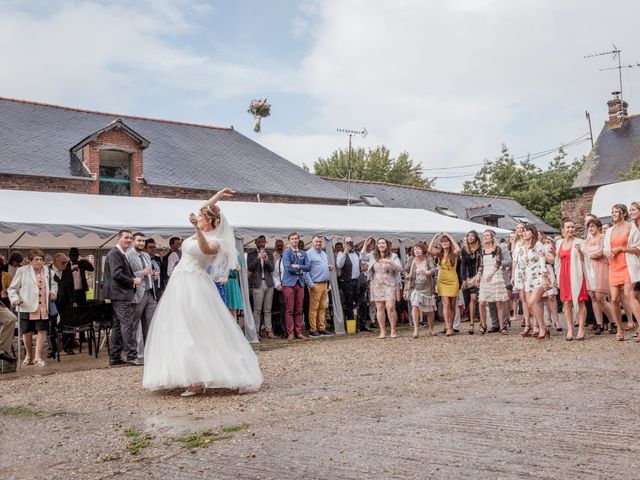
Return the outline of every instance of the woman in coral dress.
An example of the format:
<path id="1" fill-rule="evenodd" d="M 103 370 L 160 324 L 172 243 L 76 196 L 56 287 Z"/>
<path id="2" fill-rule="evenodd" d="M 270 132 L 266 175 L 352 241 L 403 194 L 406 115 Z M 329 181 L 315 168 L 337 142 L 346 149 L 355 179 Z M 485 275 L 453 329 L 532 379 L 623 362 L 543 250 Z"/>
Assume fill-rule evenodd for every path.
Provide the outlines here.
<path id="1" fill-rule="evenodd" d="M 607 230 L 604 242 L 604 252 L 609 260 L 609 281 L 611 297 L 611 302 L 618 328 L 617 339 L 624 340 L 624 332 L 621 327 L 621 320 L 620 303 L 622 302 L 628 317 L 628 323 L 627 330 L 634 330 L 633 316 L 640 320 L 640 306 L 634 296 L 633 291 L 633 284 L 640 280 L 640 232 L 635 222 L 627 222 L 629 212 L 625 205 L 617 204 L 612 207 L 611 213 L 613 226 Z M 640 214 L 640 210 L 636 207 L 633 214 Z"/>

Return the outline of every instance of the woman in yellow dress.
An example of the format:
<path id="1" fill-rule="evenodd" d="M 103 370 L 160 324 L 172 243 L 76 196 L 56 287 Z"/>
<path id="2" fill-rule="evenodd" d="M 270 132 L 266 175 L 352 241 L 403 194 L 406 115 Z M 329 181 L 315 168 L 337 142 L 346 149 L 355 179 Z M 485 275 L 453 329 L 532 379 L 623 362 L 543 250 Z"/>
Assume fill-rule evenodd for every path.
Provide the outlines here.
<path id="1" fill-rule="evenodd" d="M 429 246 L 429 254 L 438 258 L 439 262 L 439 271 L 437 283 L 437 294 L 442 300 L 444 320 L 446 331 L 446 336 L 450 336 L 454 334 L 453 329 L 453 323 L 455 316 L 455 310 L 460 286 L 457 271 L 457 265 L 459 260 L 460 248 L 455 240 L 448 233 L 437 233 L 431 240 Z M 435 247 L 435 242 L 440 237 L 440 248 Z"/>

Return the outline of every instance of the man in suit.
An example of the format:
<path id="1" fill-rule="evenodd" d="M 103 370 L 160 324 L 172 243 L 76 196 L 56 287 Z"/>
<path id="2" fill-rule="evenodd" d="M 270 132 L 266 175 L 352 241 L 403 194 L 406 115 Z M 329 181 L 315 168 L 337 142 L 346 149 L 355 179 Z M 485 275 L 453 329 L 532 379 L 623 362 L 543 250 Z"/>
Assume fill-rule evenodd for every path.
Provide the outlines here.
<path id="1" fill-rule="evenodd" d="M 340 274 L 338 278 L 339 286 L 342 296 L 342 302 L 345 319 L 353 319 L 358 297 L 359 288 L 361 288 L 359 280 L 361 273 L 360 255 L 355 249 L 352 237 L 348 236 L 345 238 L 343 251 L 337 253 L 336 264 L 340 270 Z M 358 321 L 359 331 L 371 331 L 366 325 L 367 315 L 358 315 Z"/>
<path id="2" fill-rule="evenodd" d="M 134 320 L 134 307 L 132 303 L 136 286 L 142 283 L 142 278 L 135 277 L 126 256 L 126 251 L 130 248 L 132 241 L 132 233 L 128 230 L 120 230 L 117 235 L 118 239 L 115 247 L 109 251 L 105 259 L 105 265 L 103 289 L 103 295 L 105 299 L 110 299 L 113 307 L 113 319 L 111 331 L 109 359 L 110 366 L 114 366 L 126 364 L 139 365 L 143 364 L 137 355 L 137 343 L 136 338 L 137 324 Z M 126 356 L 126 362 L 120 357 L 124 349 Z"/>
<path id="3" fill-rule="evenodd" d="M 268 338 L 275 338 L 273 328 L 271 315 L 274 286 L 273 272 L 274 270 L 274 260 L 273 255 L 265 250 L 266 240 L 265 236 L 262 235 L 255 239 L 256 249 L 249 252 L 247 258 L 247 267 L 250 273 L 249 280 L 249 285 L 253 299 L 253 315 L 256 322 L 259 325 L 262 312 L 264 312 L 264 324 L 267 331 Z"/>
<path id="4" fill-rule="evenodd" d="M 159 301 L 164 287 L 161 276 L 161 267 L 162 261 L 161 257 L 157 253 L 157 244 L 153 238 L 149 238 L 145 240 L 145 250 L 149 255 L 152 264 L 154 275 L 154 282 L 156 297 L 156 301 Z"/>
<path id="5" fill-rule="evenodd" d="M 145 238 L 143 233 L 137 232 L 133 235 L 133 246 L 126 251 L 126 256 L 136 278 L 140 278 L 142 282 L 136 286 L 132 302 L 134 305 L 134 322 L 137 328 L 138 322 L 142 323 L 143 342 L 146 343 L 147 336 L 153 315 L 157 306 L 154 280 L 156 280 L 153 269 L 151 258 L 145 250 Z M 140 351 L 144 351 L 142 345 L 142 350 L 138 349 Z"/>
<path id="6" fill-rule="evenodd" d="M 78 305 L 82 305 L 86 303 L 86 293 L 88 290 L 88 282 L 86 276 L 86 272 L 93 272 L 95 267 L 87 260 L 79 259 L 79 252 L 78 248 L 72 247 L 69 252 L 69 261 L 66 268 L 72 276 L 74 289 L 74 303 Z"/>
<path id="7" fill-rule="evenodd" d="M 71 308 L 76 307 L 74 284 L 72 273 L 67 267 L 70 259 L 65 254 L 60 252 L 55 254 L 52 265 L 53 279 L 58 285 L 58 291 L 55 303 L 63 324 L 66 316 Z M 75 354 L 72 348 L 74 338 L 72 334 L 65 334 L 62 339 L 63 349 L 67 354 L 71 355 Z M 49 353 L 50 358 L 54 357 L 57 350 L 56 339 L 57 335 L 55 331 L 52 331 L 52 337 L 50 340 L 51 351 Z"/>
<path id="8" fill-rule="evenodd" d="M 299 237 L 297 232 L 293 232 L 288 235 L 289 246 L 282 254 L 283 265 L 282 288 L 284 298 L 285 310 L 285 321 L 288 335 L 287 340 L 294 340 L 294 326 L 295 328 L 295 337 L 302 339 L 307 339 L 302 333 L 302 315 L 305 287 L 304 273 L 310 271 L 310 265 L 305 251 L 299 248 Z"/>

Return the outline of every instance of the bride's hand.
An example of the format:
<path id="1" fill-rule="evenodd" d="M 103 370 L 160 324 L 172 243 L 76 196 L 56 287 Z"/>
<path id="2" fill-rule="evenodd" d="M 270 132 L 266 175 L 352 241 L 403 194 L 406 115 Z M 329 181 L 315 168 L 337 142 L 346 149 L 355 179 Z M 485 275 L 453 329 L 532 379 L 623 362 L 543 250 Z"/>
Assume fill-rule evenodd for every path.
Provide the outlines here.
<path id="1" fill-rule="evenodd" d="M 190 213 L 189 216 L 189 220 L 193 227 L 197 228 L 198 219 L 194 213 Z"/>
<path id="2" fill-rule="evenodd" d="M 231 198 L 236 192 L 233 190 L 229 188 L 225 188 L 216 193 L 216 199 L 219 200 L 223 200 L 229 198 Z"/>

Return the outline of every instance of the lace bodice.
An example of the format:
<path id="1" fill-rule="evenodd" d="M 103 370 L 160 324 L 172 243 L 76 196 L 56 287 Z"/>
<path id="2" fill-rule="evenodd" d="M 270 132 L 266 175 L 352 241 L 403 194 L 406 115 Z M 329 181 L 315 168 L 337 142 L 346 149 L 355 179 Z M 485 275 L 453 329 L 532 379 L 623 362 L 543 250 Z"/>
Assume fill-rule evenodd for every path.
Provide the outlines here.
<path id="1" fill-rule="evenodd" d="M 215 256 L 203 254 L 200 249 L 197 241 L 195 237 L 189 237 L 182 242 L 182 255 L 178 264 L 172 272 L 172 277 L 175 273 L 182 272 L 205 272 L 207 267 L 211 265 Z M 211 235 L 204 234 L 208 241 L 211 241 Z"/>

